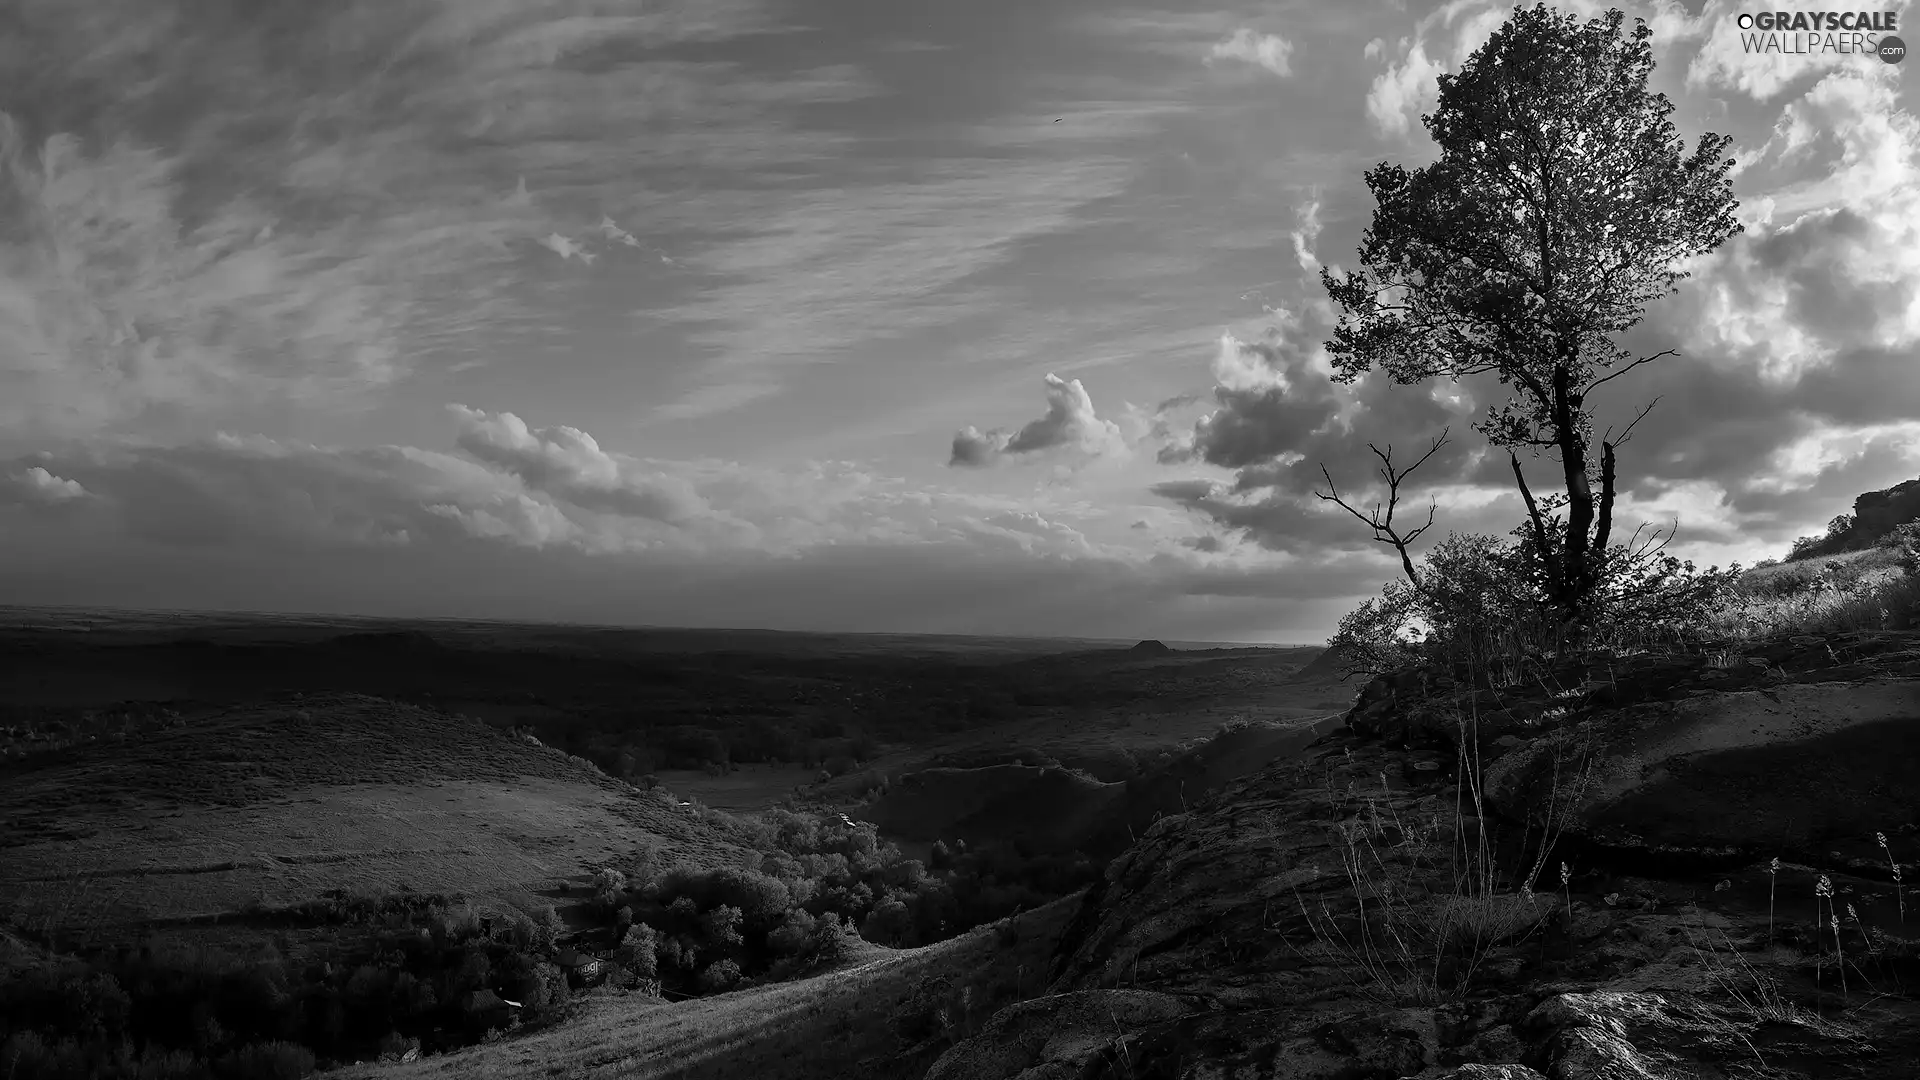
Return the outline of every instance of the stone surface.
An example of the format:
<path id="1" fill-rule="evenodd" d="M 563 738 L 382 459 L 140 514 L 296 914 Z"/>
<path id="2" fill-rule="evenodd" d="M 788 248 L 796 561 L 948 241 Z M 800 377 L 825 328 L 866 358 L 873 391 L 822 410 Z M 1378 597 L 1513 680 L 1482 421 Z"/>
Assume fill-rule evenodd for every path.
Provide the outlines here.
<path id="1" fill-rule="evenodd" d="M 1781 686 L 1769 691 L 1728 692 L 1603 712 L 1506 755 L 1485 771 L 1489 806 L 1509 819 L 1541 821 L 1551 807 L 1573 833 L 1609 847 L 1746 859 L 1824 853 L 1836 839 L 1859 838 L 1920 819 L 1920 787 L 1910 780 L 1920 773 L 1920 679 L 1877 679 Z"/>
<path id="2" fill-rule="evenodd" d="M 1194 1005 L 1165 994 L 1128 990 L 1086 990 L 1054 994 L 1010 1005 L 996 1012 L 978 1035 L 960 1042 L 943 1054 L 926 1074 L 926 1080 L 1008 1080 L 1017 1076 L 1032 1080 L 1051 1075 L 1078 1075 L 1085 1062 L 1104 1053 L 1117 1039 L 1138 1028 L 1192 1013 Z"/>

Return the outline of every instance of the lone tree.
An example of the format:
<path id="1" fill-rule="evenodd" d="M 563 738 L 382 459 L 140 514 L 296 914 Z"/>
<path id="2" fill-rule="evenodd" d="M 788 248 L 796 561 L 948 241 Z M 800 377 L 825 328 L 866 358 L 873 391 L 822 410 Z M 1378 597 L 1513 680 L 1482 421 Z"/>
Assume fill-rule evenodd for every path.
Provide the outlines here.
<path id="1" fill-rule="evenodd" d="M 1507 448 L 1529 515 L 1531 544 L 1546 595 L 1570 635 L 1590 626 L 1606 567 L 1615 490 L 1614 441 L 1601 440 L 1597 474 L 1588 397 L 1605 382 L 1674 351 L 1636 358 L 1614 340 L 1687 275 L 1676 267 L 1740 232 L 1728 178 L 1727 136 L 1702 134 L 1690 156 L 1669 120 L 1673 103 L 1647 88 L 1653 65 L 1648 27 L 1639 20 L 1625 37 L 1619 9 L 1582 24 L 1539 5 L 1516 12 L 1455 74 L 1440 76 L 1438 106 L 1422 120 L 1442 152 L 1438 162 L 1414 171 L 1383 162 L 1364 177 L 1379 204 L 1358 253 L 1363 268 L 1337 276 L 1323 268 L 1322 283 L 1343 312 L 1329 348 L 1337 380 L 1346 384 L 1379 366 L 1400 385 L 1494 372 L 1515 394 L 1475 426 L 1496 446 Z M 1558 451 L 1566 494 L 1536 501 L 1521 468 L 1517 447 Z"/>

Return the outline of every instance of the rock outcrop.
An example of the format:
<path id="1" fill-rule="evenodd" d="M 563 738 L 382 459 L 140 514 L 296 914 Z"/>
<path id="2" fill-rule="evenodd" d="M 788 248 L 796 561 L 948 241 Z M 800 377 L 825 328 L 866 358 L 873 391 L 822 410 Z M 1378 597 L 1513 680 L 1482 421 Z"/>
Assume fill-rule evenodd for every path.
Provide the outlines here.
<path id="1" fill-rule="evenodd" d="M 1902 678 L 1778 685 L 1770 689 L 1718 693 L 1603 712 L 1519 747 L 1487 768 L 1488 804 L 1508 819 L 1558 826 L 1604 847 L 1742 863 L 1779 856 L 1808 862 L 1840 847 L 1870 843 L 1873 835 L 1920 819 L 1920 679 Z"/>
<path id="2" fill-rule="evenodd" d="M 1471 688 L 1450 674 L 1410 674 L 1369 685 L 1340 730 L 1156 824 L 1108 866 L 1055 950 L 1048 996 L 1012 1006 L 940 1060 L 931 1076 L 1034 1080 L 1165 1077 L 1180 1080 L 1697 1080 L 1738 1077 L 1883 1080 L 1920 1074 L 1920 897 L 1912 914 L 1893 867 L 1920 868 L 1920 792 L 1909 782 L 1920 737 L 1920 633 L 1802 638 L 1706 656 L 1635 657 L 1533 673 L 1525 685 Z M 1551 791 L 1563 813 L 1543 823 L 1541 783 L 1572 762 L 1589 778 Z M 1479 815 L 1467 791 L 1476 777 L 1491 789 Z M 1461 875 L 1491 852 L 1494 876 Z M 1458 722 L 1463 702 L 1480 722 Z"/>

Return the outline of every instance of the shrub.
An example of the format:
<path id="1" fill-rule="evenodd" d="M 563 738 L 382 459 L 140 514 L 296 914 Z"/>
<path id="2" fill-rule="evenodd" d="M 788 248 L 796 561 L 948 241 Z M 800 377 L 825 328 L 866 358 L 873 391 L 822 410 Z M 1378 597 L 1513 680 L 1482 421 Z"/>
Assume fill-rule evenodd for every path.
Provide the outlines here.
<path id="1" fill-rule="evenodd" d="M 725 904 L 707 910 L 700 918 L 700 926 L 708 942 L 714 946 L 730 948 L 740 946 L 745 941 L 741 931 L 743 916 L 741 909 Z"/>
<path id="2" fill-rule="evenodd" d="M 906 946 L 914 944 L 914 923 L 911 912 L 907 905 L 896 897 L 889 896 L 875 905 L 867 916 L 862 926 L 861 934 L 867 940 L 880 944 L 892 946 Z"/>
<path id="3" fill-rule="evenodd" d="M 1411 625 L 1416 610 L 1413 590 L 1403 582 L 1390 581 L 1381 597 L 1370 598 L 1343 617 L 1328 646 L 1341 657 L 1343 678 L 1355 675 L 1377 676 L 1409 666 L 1418 660 L 1417 629 Z"/>
<path id="4" fill-rule="evenodd" d="M 614 960 L 635 973 L 640 978 L 650 979 L 658 977 L 658 960 L 656 952 L 658 941 L 657 933 L 652 926 L 642 922 L 627 927 L 615 952 Z"/>
<path id="5" fill-rule="evenodd" d="M 736 985 L 741 979 L 741 971 L 737 962 L 730 958 L 723 958 L 712 963 L 702 970 L 698 978 L 698 984 L 703 993 L 712 993 L 727 990 Z"/>
<path id="6" fill-rule="evenodd" d="M 406 1036 L 395 1031 L 382 1038 L 377 1047 L 377 1054 L 382 1061 L 396 1061 L 409 1052 L 419 1050 L 420 1039 Z"/>
<path id="7" fill-rule="evenodd" d="M 811 952 L 815 943 L 815 919 L 803 910 L 790 910 L 779 925 L 768 933 L 766 940 L 769 951 L 781 956 L 796 956 Z"/>

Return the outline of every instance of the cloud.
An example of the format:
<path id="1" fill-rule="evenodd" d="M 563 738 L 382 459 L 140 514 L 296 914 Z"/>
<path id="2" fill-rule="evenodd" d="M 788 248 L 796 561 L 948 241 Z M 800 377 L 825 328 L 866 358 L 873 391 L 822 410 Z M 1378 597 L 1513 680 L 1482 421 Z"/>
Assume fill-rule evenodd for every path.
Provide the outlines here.
<path id="1" fill-rule="evenodd" d="M 1453 0 L 1420 21 L 1412 37 L 1402 39 L 1394 48 L 1405 52 L 1372 82 L 1366 100 L 1368 115 L 1378 133 L 1388 136 L 1407 136 L 1422 116 L 1438 104 L 1438 75 L 1463 64 L 1511 16 L 1511 9 L 1484 5 L 1478 0 Z M 1431 40 L 1443 28 L 1453 35 L 1450 49 Z M 1389 52 L 1383 43 L 1381 49 L 1368 45 L 1369 58 Z"/>
<path id="2" fill-rule="evenodd" d="M 1097 416 L 1090 396 L 1079 379 L 1065 380 L 1049 373 L 1046 377 L 1048 408 L 1045 415 L 1030 422 L 1010 434 L 998 429 L 985 433 L 970 425 L 960 430 L 953 439 L 949 466 L 981 467 L 1005 456 L 1031 455 L 1059 449 L 1069 449 L 1090 457 L 1125 452 L 1125 443 L 1118 424 Z"/>
<path id="3" fill-rule="evenodd" d="M 1229 38 L 1213 45 L 1206 56 L 1209 62 L 1224 59 L 1235 60 L 1258 66 L 1280 77 L 1289 77 L 1292 73 L 1289 60 L 1294 46 L 1278 34 L 1259 34 L 1248 28 L 1243 27 L 1235 31 Z"/>
<path id="4" fill-rule="evenodd" d="M 606 454 L 590 434 L 566 425 L 531 430 L 522 419 L 510 412 L 490 414 L 456 404 L 448 407 L 463 422 L 457 445 L 479 460 L 511 473 L 532 489 L 561 497 L 580 507 L 670 522 L 687 521 L 711 510 L 685 480 L 648 471 L 637 460 Z"/>
<path id="5" fill-rule="evenodd" d="M 1300 224 L 1291 234 L 1296 260 L 1302 271 L 1308 275 L 1316 274 L 1322 265 L 1312 249 L 1321 231 L 1322 225 L 1319 218 L 1320 202 L 1316 199 L 1302 205 L 1298 212 Z"/>
<path id="6" fill-rule="evenodd" d="M 948 466 L 982 467 L 989 464 L 1003 451 L 1005 436 L 990 435 L 969 424 L 954 435 Z"/>
<path id="7" fill-rule="evenodd" d="M 1105 159 L 1021 162 L 986 158 L 939 161 L 930 167 L 931 177 L 910 183 L 844 183 L 825 190 L 761 192 L 742 197 L 728 218 L 751 224 L 685 261 L 710 278 L 710 285 L 684 302 L 650 306 L 643 318 L 688 326 L 689 341 L 712 356 L 691 392 L 709 395 L 710 412 L 753 398 L 719 389 L 741 384 L 779 386 L 784 366 L 831 362 L 861 343 L 897 338 L 989 312 L 1001 297 L 968 281 L 1015 257 L 1022 242 L 1072 227 L 1076 208 L 1120 190 L 1130 170 L 1125 164 Z"/>
<path id="8" fill-rule="evenodd" d="M 1341 391 L 1312 367 L 1314 345 L 1304 340 L 1302 321 L 1288 315 L 1267 341 L 1244 342 L 1227 331 L 1220 336 L 1212 366 L 1218 408 L 1197 420 L 1189 436 L 1163 449 L 1158 457 L 1165 465 L 1196 460 L 1224 468 L 1241 468 L 1305 446 L 1307 436 L 1329 422 L 1341 405 Z"/>
<path id="9" fill-rule="evenodd" d="M 1826 51 L 1806 53 L 1776 51 L 1748 52 L 1742 39 L 1758 32 L 1739 30 L 1736 19 L 1741 10 L 1723 2 L 1710 2 L 1696 21 L 1685 29 L 1703 42 L 1686 69 L 1685 84 L 1689 89 L 1735 90 L 1761 102 L 1774 98 L 1796 83 L 1829 72 L 1859 65 L 1865 57 L 1851 52 Z"/>
<path id="10" fill-rule="evenodd" d="M 1117 636 L 1310 638 L 1329 613 L 1311 600 L 1277 618 L 1269 603 L 1276 585 L 1254 569 L 1218 565 L 1202 552 L 1163 552 L 1157 538 L 1111 523 L 1130 543 L 1095 540 L 1106 512 L 1077 503 L 929 491 L 845 462 L 813 462 L 766 470 L 715 461 L 640 462 L 606 448 L 577 428 L 527 426 L 512 414 L 455 407 L 460 455 L 406 446 L 343 448 L 229 433 L 179 445 L 99 442 L 0 463 L 0 547 L 0 590 L 19 602 L 322 611 L 832 630 L 1083 634 L 1094 625 Z M 698 495 L 680 516 L 666 522 L 618 494 L 665 476 Z M 22 491 L 52 492 L 61 501 L 19 497 Z"/>
<path id="11" fill-rule="evenodd" d="M 667 58 L 670 47 L 785 30 L 761 3 L 744 0 L 543 0 L 520 4 L 409 0 L 280 6 L 260 18 L 234 19 L 189 0 L 19 0 L 20 32 L 0 46 L 0 205 L 0 424 L 20 439 L 80 435 L 178 416 L 293 404 L 313 409 L 390 385 L 418 368 L 572 331 L 570 302 L 529 285 L 542 241 L 565 259 L 594 260 L 572 237 L 602 214 L 636 212 L 643 231 L 670 223 L 670 214 L 637 199 L 633 161 L 664 171 L 792 164 L 836 152 L 833 132 L 802 131 L 795 110 L 870 92 L 859 71 Z"/>
<path id="12" fill-rule="evenodd" d="M 54 475 L 42 466 L 34 465 L 9 476 L 7 490 L 16 500 L 52 505 L 71 502 L 87 498 L 90 493 L 80 483 Z"/>
<path id="13" fill-rule="evenodd" d="M 1688 89 L 1741 89 L 1779 103 L 1753 118 L 1714 110 L 1703 125 L 1698 100 L 1681 99 L 1681 131 L 1762 125 L 1759 137 L 1743 140 L 1736 189 L 1749 230 L 1695 265 L 1677 295 L 1656 305 L 1623 342 L 1639 356 L 1678 346 L 1681 355 L 1643 368 L 1594 395 L 1599 429 L 1616 433 L 1650 401 L 1659 402 L 1620 451 L 1620 537 L 1640 523 L 1681 522 L 1681 550 L 1701 560 L 1780 553 L 1796 533 L 1814 530 L 1864 492 L 1920 473 L 1912 402 L 1920 399 L 1920 255 L 1920 127 L 1887 65 L 1860 62 L 1805 70 L 1776 88 L 1753 73 Z M 1511 396 L 1511 390 L 1485 378 L 1400 388 L 1374 373 L 1344 387 L 1331 384 L 1317 358 L 1332 321 L 1315 284 L 1302 276 L 1306 302 L 1278 315 L 1269 335 L 1224 334 L 1213 357 L 1214 408 L 1161 451 L 1161 462 L 1210 474 L 1160 483 L 1152 491 L 1204 524 L 1280 552 L 1347 551 L 1393 571 L 1358 523 L 1312 498 L 1324 463 L 1349 502 L 1364 509 L 1386 496 L 1366 445 L 1392 446 L 1403 466 L 1443 427 L 1452 427 L 1454 441 L 1425 465 L 1403 498 L 1403 512 L 1439 500 L 1437 536 L 1451 530 L 1505 533 L 1519 518 L 1504 454 L 1487 453 L 1468 425 L 1482 405 Z M 1372 105 L 1384 131 L 1409 130 L 1406 121 L 1426 107 L 1427 75 L 1485 38 L 1480 4 L 1455 4 L 1429 18 L 1392 50 L 1394 69 L 1375 84 Z M 1663 4 L 1651 8 L 1662 72 L 1677 80 L 1697 50 L 1716 48 L 1711 20 L 1690 21 Z M 1352 236 L 1364 199 L 1335 189 L 1313 216 Z M 1536 488 L 1553 483 L 1555 464 L 1522 455 Z"/>

